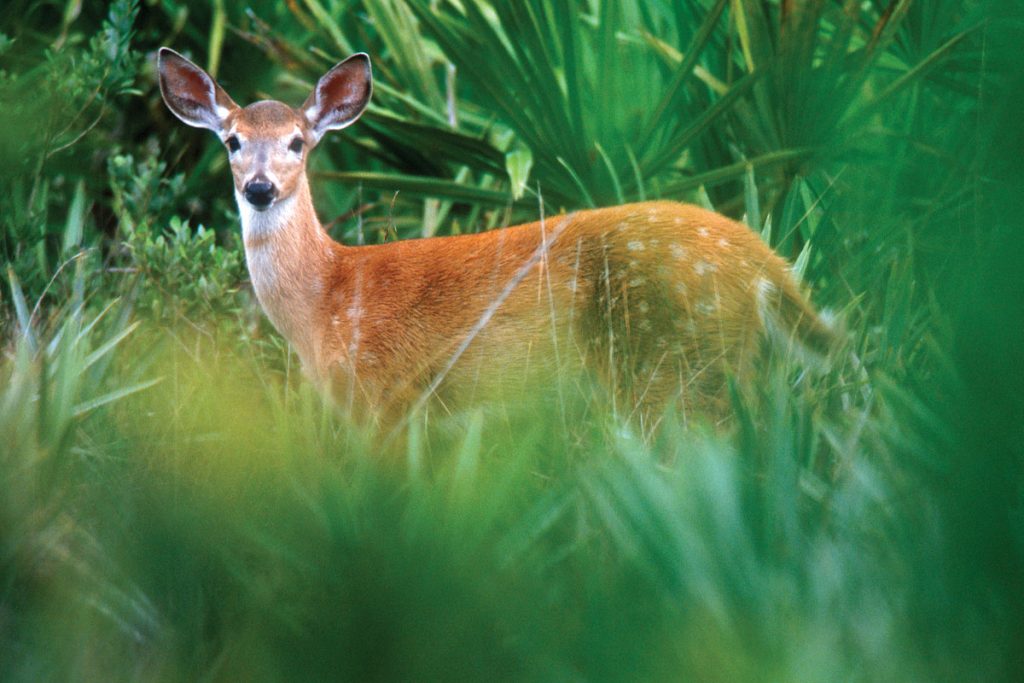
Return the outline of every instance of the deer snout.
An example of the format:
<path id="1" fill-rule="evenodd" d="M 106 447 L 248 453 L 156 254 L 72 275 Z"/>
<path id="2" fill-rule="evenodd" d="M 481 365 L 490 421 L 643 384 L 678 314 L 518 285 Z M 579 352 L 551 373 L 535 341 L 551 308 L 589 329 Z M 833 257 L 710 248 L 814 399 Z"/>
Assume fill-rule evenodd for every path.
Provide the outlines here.
<path id="1" fill-rule="evenodd" d="M 277 187 L 266 177 L 257 175 L 247 182 L 244 187 L 243 192 L 245 199 L 256 209 L 260 211 L 267 209 L 272 203 L 277 196 L 278 192 Z"/>

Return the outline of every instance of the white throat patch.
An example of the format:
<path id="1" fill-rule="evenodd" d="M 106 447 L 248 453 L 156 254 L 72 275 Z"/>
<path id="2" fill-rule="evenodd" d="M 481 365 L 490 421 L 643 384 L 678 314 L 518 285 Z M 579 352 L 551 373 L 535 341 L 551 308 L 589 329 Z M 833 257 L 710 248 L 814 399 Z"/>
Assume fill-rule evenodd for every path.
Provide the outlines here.
<path id="1" fill-rule="evenodd" d="M 236 190 L 235 194 L 242 227 L 243 239 L 247 241 L 254 239 L 259 240 L 267 237 L 284 226 L 291 220 L 295 205 L 295 194 L 274 203 L 271 207 L 263 211 L 257 211 L 247 202 L 241 193 Z"/>

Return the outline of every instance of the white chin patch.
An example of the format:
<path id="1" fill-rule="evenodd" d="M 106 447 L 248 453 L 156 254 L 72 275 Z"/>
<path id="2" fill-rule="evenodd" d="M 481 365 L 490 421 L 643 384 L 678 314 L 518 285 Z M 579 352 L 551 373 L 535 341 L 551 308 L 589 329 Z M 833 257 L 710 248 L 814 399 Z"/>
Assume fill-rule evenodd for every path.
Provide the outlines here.
<path id="1" fill-rule="evenodd" d="M 242 194 L 236 190 L 235 194 L 242 226 L 243 238 L 247 240 L 254 238 L 258 239 L 268 236 L 285 225 L 290 220 L 294 202 L 294 197 L 288 197 L 273 201 L 267 208 L 258 209 L 248 202 Z"/>

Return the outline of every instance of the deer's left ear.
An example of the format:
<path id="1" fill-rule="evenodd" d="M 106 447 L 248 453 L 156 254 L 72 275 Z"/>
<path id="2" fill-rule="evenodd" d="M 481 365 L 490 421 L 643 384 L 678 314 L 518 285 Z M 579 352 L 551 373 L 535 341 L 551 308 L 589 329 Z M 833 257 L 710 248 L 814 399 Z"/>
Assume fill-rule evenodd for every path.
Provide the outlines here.
<path id="1" fill-rule="evenodd" d="M 370 60 L 366 53 L 356 53 L 335 66 L 322 77 L 301 108 L 309 124 L 315 143 L 328 131 L 342 129 L 355 122 L 367 107 L 372 94 L 372 80 Z"/>

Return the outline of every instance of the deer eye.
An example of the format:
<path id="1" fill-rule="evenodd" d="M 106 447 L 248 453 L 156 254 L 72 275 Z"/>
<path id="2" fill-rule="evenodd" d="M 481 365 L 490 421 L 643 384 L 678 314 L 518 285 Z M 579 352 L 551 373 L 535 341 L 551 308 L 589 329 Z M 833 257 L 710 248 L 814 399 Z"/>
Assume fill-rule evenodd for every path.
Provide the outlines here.
<path id="1" fill-rule="evenodd" d="M 226 139 L 226 145 L 231 153 L 237 152 L 240 148 L 240 143 L 236 136 L 232 135 Z"/>
<path id="2" fill-rule="evenodd" d="M 295 137 L 289 144 L 289 150 L 295 153 L 300 153 L 302 150 L 304 142 L 303 138 L 299 137 Z"/>

